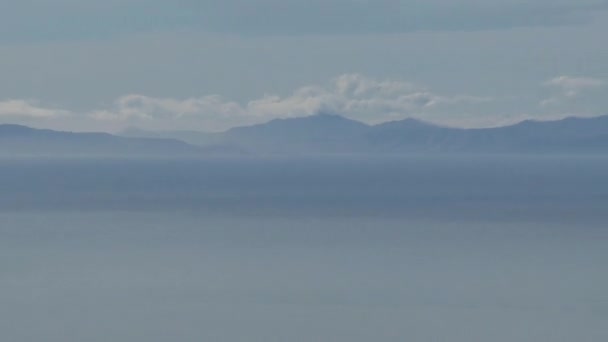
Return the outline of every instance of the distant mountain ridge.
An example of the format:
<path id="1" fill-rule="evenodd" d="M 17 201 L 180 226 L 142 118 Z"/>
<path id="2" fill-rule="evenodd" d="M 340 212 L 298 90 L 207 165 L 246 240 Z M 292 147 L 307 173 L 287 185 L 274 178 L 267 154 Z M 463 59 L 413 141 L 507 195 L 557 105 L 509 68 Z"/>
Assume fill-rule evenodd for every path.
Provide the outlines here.
<path id="1" fill-rule="evenodd" d="M 239 145 L 248 147 L 255 151 L 266 153 L 305 153 L 309 154 L 326 153 L 349 153 L 349 151 L 359 151 L 362 147 L 360 139 L 369 129 L 369 125 L 337 115 L 322 114 L 306 117 L 283 119 L 276 119 L 266 123 L 257 125 L 233 128 L 222 134 L 223 140 Z"/>
<path id="2" fill-rule="evenodd" d="M 63 132 L 45 129 L 36 129 L 21 125 L 7 124 L 0 124 L 0 156 L 154 156 L 197 155 L 204 154 L 205 149 L 198 146 L 194 146 L 175 139 L 143 138 L 131 138 L 96 132 L 86 133 Z"/>
<path id="3" fill-rule="evenodd" d="M 608 115 L 590 118 L 571 117 L 554 121 L 537 121 L 527 120 L 513 125 L 501 127 L 469 129 L 445 127 L 414 119 L 407 119 L 374 125 L 369 125 L 333 114 L 321 114 L 305 117 L 273 120 L 262 124 L 233 128 L 221 133 L 209 133 L 193 131 L 174 131 L 150 132 L 131 128 L 118 135 L 103 133 L 75 133 L 32 128 L 18 125 L 0 124 L 0 156 L 16 156 L 20 155 L 43 156 L 50 155 L 83 156 L 188 156 L 264 154 L 289 155 L 385 154 L 430 153 L 585 153 L 608 154 Z"/>
<path id="4" fill-rule="evenodd" d="M 554 121 L 539 121 L 527 120 L 513 125 L 500 127 L 468 129 L 441 126 L 411 118 L 374 125 L 369 125 L 337 115 L 329 114 L 320 114 L 304 117 L 272 120 L 266 123 L 230 129 L 222 133 L 200 133 L 200 137 L 212 141 L 216 144 L 228 144 L 234 146 L 240 146 L 255 153 L 268 154 L 362 154 L 447 153 L 565 153 L 571 152 L 608 153 L 608 115 L 590 118 L 571 117 Z M 166 133 L 159 135 L 178 139 L 183 133 Z M 137 136 L 158 136 L 159 132 L 141 133 Z M 197 136 L 197 132 L 187 132 L 191 136 Z"/>

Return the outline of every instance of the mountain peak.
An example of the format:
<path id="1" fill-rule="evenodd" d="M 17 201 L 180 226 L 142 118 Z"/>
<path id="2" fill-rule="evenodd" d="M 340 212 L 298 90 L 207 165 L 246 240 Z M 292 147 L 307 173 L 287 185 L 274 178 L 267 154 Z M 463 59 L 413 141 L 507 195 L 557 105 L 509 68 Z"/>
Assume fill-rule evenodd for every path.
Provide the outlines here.
<path id="1" fill-rule="evenodd" d="M 404 119 L 386 122 L 378 124 L 372 127 L 381 128 L 385 128 L 389 127 L 398 128 L 440 128 L 441 126 L 418 119 L 409 117 Z"/>
<path id="2" fill-rule="evenodd" d="M 324 112 L 320 112 L 306 117 L 311 118 L 331 119 L 344 120 L 352 121 L 352 120 L 341 115 L 340 115 L 333 113 Z"/>
<path id="3" fill-rule="evenodd" d="M 364 124 L 363 123 L 337 114 L 324 112 L 314 114 L 305 116 L 301 116 L 288 118 L 282 118 L 271 120 L 270 122 L 276 121 L 277 122 L 301 122 L 306 121 L 329 122 L 355 122 L 360 124 Z"/>
<path id="4" fill-rule="evenodd" d="M 230 129 L 226 133 L 231 134 L 237 132 L 252 132 L 257 131 L 267 133 L 270 131 L 274 131 L 295 130 L 293 131 L 312 130 L 317 131 L 321 130 L 346 129 L 348 130 L 369 128 L 369 126 L 361 122 L 344 117 L 340 115 L 327 113 L 319 113 L 313 115 L 288 118 L 284 118 L 274 119 L 265 123 L 248 126 L 235 127 Z"/>

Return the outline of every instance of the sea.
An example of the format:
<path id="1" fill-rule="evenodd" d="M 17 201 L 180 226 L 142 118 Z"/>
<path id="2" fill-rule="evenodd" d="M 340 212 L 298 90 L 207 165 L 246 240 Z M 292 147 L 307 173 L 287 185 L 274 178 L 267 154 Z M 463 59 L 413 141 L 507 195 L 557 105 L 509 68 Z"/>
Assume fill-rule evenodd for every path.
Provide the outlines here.
<path id="1" fill-rule="evenodd" d="M 317 342 L 464 341 L 513 342 L 608 341 L 608 156 L 549 156 L 419 155 L 415 156 L 260 157 L 182 159 L 6 158 L 0 160 L 0 340 L 14 342 L 156 342 L 175 341 L 280 342 L 313 341 Z"/>

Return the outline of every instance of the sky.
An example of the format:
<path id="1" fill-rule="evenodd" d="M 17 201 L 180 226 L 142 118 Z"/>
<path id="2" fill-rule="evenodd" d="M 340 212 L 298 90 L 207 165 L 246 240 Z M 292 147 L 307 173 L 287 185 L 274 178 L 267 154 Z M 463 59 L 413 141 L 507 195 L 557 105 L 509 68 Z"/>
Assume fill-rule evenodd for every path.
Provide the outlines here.
<path id="1" fill-rule="evenodd" d="M 229 0 L 219 1 L 197 0 L 30 0 L 14 1 L 0 0 L 0 123 L 12 123 L 63 130 L 116 132 L 131 126 L 153 130 L 184 130 L 221 131 L 231 127 L 265 122 L 272 119 L 328 113 L 337 114 L 372 124 L 411 117 L 457 127 L 489 127 L 514 123 L 525 119 L 548 120 L 571 116 L 594 116 L 608 114 L 608 47 L 605 36 L 608 31 L 608 0 Z"/>

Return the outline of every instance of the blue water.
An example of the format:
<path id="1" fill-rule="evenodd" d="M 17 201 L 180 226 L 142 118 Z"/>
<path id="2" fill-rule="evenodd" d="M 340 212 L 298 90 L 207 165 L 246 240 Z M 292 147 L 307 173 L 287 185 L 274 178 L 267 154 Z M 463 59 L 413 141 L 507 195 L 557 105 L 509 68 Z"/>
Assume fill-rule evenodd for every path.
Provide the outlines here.
<path id="1" fill-rule="evenodd" d="M 0 338 L 9 341 L 340 341 L 604 341 L 608 339 L 608 247 L 608 159 L 597 157 L 414 157 L 398 158 L 143 160 L 0 160 Z"/>

